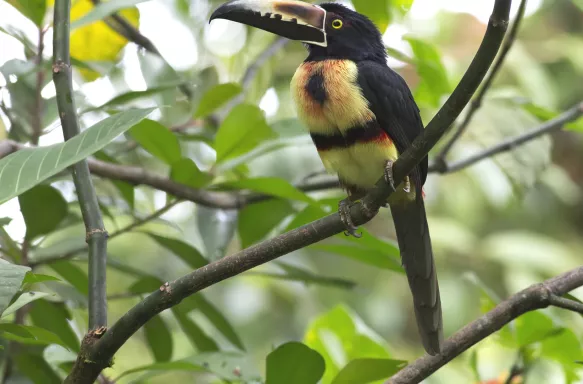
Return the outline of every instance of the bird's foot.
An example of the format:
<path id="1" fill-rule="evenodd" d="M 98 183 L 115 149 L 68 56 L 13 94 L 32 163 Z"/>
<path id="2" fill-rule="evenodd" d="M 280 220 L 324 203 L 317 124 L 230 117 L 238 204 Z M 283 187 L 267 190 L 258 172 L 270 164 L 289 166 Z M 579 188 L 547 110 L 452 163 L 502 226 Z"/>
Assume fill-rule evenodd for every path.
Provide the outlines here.
<path id="1" fill-rule="evenodd" d="M 388 159 L 385 165 L 385 170 L 384 174 L 385 180 L 390 186 L 392 190 L 396 192 L 396 188 L 394 179 L 393 170 L 393 164 L 394 162 Z M 405 179 L 405 186 L 404 184 L 403 190 L 408 194 L 411 190 L 411 185 L 410 178 L 407 176 Z"/>
<path id="2" fill-rule="evenodd" d="M 397 191 L 396 190 L 394 179 L 392 166 L 393 168 L 393 162 L 392 160 L 388 160 L 385 164 L 384 176 L 386 181 L 392 189 L 393 191 Z"/>
<path id="3" fill-rule="evenodd" d="M 346 228 L 345 235 L 348 236 L 353 236 L 358 238 L 362 237 L 362 234 L 355 231 L 358 229 L 354 224 L 352 220 L 350 211 L 351 203 L 349 199 L 344 199 L 339 202 L 338 211 L 341 219 Z"/>
<path id="4" fill-rule="evenodd" d="M 405 185 L 403 189 L 406 193 L 409 193 L 411 191 L 411 187 L 410 178 L 407 176 L 405 179 Z"/>

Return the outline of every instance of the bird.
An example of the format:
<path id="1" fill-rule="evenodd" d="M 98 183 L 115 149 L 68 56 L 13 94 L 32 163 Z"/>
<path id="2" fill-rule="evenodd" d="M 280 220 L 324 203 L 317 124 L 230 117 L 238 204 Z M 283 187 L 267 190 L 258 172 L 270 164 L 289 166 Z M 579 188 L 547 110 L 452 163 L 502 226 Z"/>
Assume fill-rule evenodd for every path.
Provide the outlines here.
<path id="1" fill-rule="evenodd" d="M 308 54 L 293 76 L 290 88 L 299 119 L 307 128 L 323 164 L 327 171 L 337 175 L 341 185 L 347 194 L 347 198 L 339 202 L 339 214 L 350 235 L 359 236 L 350 215 L 350 206 L 371 190 L 382 176 L 394 190 L 387 202 L 391 211 L 402 262 L 413 298 L 413 305 L 420 338 L 426 352 L 431 355 L 440 354 L 443 342 L 443 322 L 440 294 L 425 207 L 423 187 L 427 177 L 428 167 L 427 156 L 396 186 L 391 166 L 422 132 L 424 128 L 419 109 L 405 80 L 389 66 L 381 32 L 369 18 L 341 4 L 335 3 L 312 4 L 294 0 L 231 0 L 218 7 L 211 15 L 209 22 L 215 19 L 226 19 L 261 29 L 304 44 Z"/>

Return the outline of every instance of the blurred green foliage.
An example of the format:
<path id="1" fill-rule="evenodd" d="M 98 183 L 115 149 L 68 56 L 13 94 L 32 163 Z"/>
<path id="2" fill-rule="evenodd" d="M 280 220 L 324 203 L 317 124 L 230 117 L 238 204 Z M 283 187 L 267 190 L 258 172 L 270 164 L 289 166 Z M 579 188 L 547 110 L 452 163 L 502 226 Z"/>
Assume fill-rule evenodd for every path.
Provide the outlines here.
<path id="1" fill-rule="evenodd" d="M 301 124 L 296 119 L 289 93 L 289 80 L 306 54 L 300 44 L 291 43 L 264 58 L 264 52 L 278 42 L 273 35 L 229 23 L 207 27 L 208 14 L 222 1 L 191 0 L 111 1 L 94 8 L 88 0 L 73 2 L 72 58 L 76 85 L 75 97 L 85 131 L 72 148 L 59 144 L 43 150 L 27 149 L 0 160 L 0 201 L 9 203 L 0 206 L 0 257 L 0 287 L 0 383 L 58 383 L 70 371 L 87 325 L 87 264 L 84 249 L 84 229 L 71 180 L 58 172 L 89 154 L 108 163 L 139 167 L 193 188 L 222 193 L 245 191 L 267 194 L 273 198 L 252 204 L 238 211 L 200 206 L 149 188 L 106 178 L 94 178 L 110 235 L 108 272 L 109 320 L 111 324 L 147 294 L 191 270 L 332 212 L 344 194 L 336 189 L 306 193 L 295 186 L 321 179 L 322 165 Z M 198 383 L 339 384 L 379 383 L 421 355 L 406 278 L 403 274 L 390 215 L 384 211 L 362 230 L 362 239 L 336 236 L 205 290 L 155 317 L 117 353 L 113 367 L 103 372 L 117 383 L 194 382 Z M 551 137 L 544 137 L 455 174 L 429 177 L 425 191 L 448 336 L 519 289 L 580 265 L 583 246 L 583 119 Z M 448 159 L 459 159 L 547 121 L 583 99 L 583 30 L 581 1 L 545 1 L 525 19 L 512 51 L 466 134 L 456 145 Z M 353 5 L 386 31 L 388 52 L 414 92 L 425 122 L 435 113 L 461 77 L 483 36 L 485 25 L 469 14 L 440 12 L 432 19 L 414 19 L 410 13 L 414 0 L 353 0 Z M 583 317 L 553 308 L 527 313 L 429 377 L 427 383 L 503 383 L 515 363 L 525 370 L 520 380 L 529 383 L 576 383 L 581 375 Z M 36 114 L 41 119 L 42 141 L 60 141 L 54 93 L 50 93 L 50 53 L 37 65 L 38 41 L 27 30 L 51 29 L 51 1 L 7 1 L 23 15 L 14 26 L 0 18 L 0 32 L 21 46 L 26 58 L 8 60 L 0 66 L 0 139 L 30 142 Z M 175 71 L 172 60 L 139 50 L 99 20 L 118 10 L 136 26 L 145 19 L 139 11 L 166 12 L 194 41 L 195 64 Z M 184 36 L 167 36 L 165 43 L 181 51 Z M 144 86 L 130 85 L 129 75 L 137 73 Z M 18 200 L 20 212 L 2 210 Z M 132 223 L 151 214 L 146 223 L 137 227 Z M 190 87 L 193 97 L 186 97 L 180 87 Z M 408 32 L 394 39 L 398 27 Z"/>

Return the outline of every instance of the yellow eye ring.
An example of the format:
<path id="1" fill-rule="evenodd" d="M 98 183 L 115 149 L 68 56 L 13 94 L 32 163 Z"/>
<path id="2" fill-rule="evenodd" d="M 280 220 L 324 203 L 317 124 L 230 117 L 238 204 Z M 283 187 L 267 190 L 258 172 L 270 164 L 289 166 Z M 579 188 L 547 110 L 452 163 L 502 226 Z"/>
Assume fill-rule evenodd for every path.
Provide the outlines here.
<path id="1" fill-rule="evenodd" d="M 332 23 L 332 27 L 335 29 L 339 29 L 342 28 L 343 24 L 343 22 L 339 19 L 334 19 Z"/>

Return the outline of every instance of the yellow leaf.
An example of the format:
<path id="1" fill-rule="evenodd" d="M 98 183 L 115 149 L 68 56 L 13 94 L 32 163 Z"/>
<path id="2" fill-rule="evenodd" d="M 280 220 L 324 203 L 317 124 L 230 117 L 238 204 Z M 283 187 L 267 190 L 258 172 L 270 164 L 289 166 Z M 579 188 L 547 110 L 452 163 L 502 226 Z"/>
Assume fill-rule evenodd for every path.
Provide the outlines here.
<path id="1" fill-rule="evenodd" d="M 129 41 L 114 31 L 103 21 L 99 21 L 76 29 L 72 32 L 70 43 L 71 56 L 79 60 L 88 62 L 111 61 L 116 61 L 119 53 L 127 43 Z M 71 11 L 71 21 L 74 21 L 82 17 L 86 14 L 94 7 L 90 0 L 78 0 L 73 3 Z M 134 7 L 122 10 L 119 14 L 137 28 L 139 24 L 139 10 Z M 97 72 L 87 69 L 79 69 L 81 74 L 86 80 L 91 81 L 99 77 Z M 53 0 L 48 0 L 50 4 Z"/>

